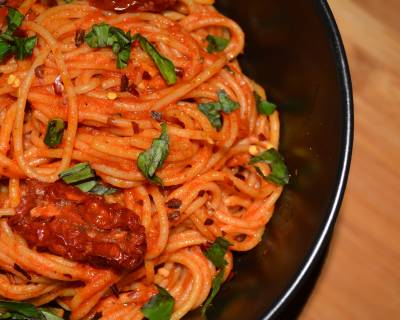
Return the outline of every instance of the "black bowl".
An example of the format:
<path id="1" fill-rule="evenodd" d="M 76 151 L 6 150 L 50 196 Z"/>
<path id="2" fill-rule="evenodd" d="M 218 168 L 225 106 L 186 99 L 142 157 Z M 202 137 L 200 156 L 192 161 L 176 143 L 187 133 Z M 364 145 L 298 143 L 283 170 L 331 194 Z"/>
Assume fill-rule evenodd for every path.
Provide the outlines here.
<path id="1" fill-rule="evenodd" d="M 287 187 L 277 206 L 275 215 L 268 226 L 263 241 L 256 249 L 236 257 L 235 277 L 224 285 L 207 314 L 209 319 L 227 320 L 246 319 L 291 319 L 290 308 L 294 308 L 293 302 L 320 260 L 327 246 L 338 212 L 345 188 L 350 164 L 353 130 L 353 117 L 351 83 L 346 57 L 337 27 L 326 1 L 320 0 L 297 1 L 289 0 L 217 0 L 218 9 L 239 23 L 246 33 L 246 47 L 241 62 L 245 72 L 265 87 L 270 99 L 278 103 L 281 114 L 282 131 L 281 148 L 292 174 L 291 184 Z M 201 318 L 197 313 L 193 313 L 187 319 Z"/>

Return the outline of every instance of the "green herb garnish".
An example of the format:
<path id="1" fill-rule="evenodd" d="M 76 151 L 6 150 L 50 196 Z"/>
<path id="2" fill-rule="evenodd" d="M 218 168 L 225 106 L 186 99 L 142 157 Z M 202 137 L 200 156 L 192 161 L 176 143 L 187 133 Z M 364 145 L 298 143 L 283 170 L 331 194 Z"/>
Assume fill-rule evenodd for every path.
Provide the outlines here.
<path id="1" fill-rule="evenodd" d="M 152 59 L 156 65 L 160 72 L 162 76 L 168 85 L 172 85 L 176 83 L 177 79 L 175 68 L 173 62 L 160 54 L 157 50 L 146 38 L 139 34 L 137 34 L 133 37 L 138 40 L 142 48 Z"/>
<path id="2" fill-rule="evenodd" d="M 131 45 L 133 41 L 132 37 L 130 32 L 125 33 L 124 31 L 118 28 L 110 26 L 111 25 L 104 23 L 99 24 L 92 25 L 92 30 L 85 36 L 85 40 L 88 45 L 93 48 L 100 48 L 111 47 L 113 52 L 117 58 L 117 68 L 121 69 L 127 67 L 129 61 L 131 50 Z"/>
<path id="3" fill-rule="evenodd" d="M 201 112 L 205 114 L 208 118 L 212 126 L 219 130 L 222 126 L 222 117 L 221 112 L 229 113 L 239 108 L 240 106 L 238 103 L 230 99 L 226 92 L 224 90 L 220 90 L 218 93 L 219 102 L 215 102 L 209 103 L 199 104 L 199 108 Z"/>
<path id="4" fill-rule="evenodd" d="M 152 320 L 169 320 L 172 314 L 175 302 L 174 298 L 171 296 L 167 290 L 157 285 L 159 293 L 151 298 L 141 309 L 142 312 L 147 319 Z"/>
<path id="5" fill-rule="evenodd" d="M 33 35 L 33 37 L 22 38 L 18 37 L 14 37 L 15 53 L 17 60 L 23 60 L 27 57 L 32 55 L 33 50 L 36 45 L 37 41 L 37 37 Z"/>
<path id="6" fill-rule="evenodd" d="M 217 268 L 221 268 L 226 267 L 227 263 L 224 257 L 228 249 L 228 247 L 232 245 L 231 243 L 222 237 L 218 237 L 215 241 L 211 246 L 211 247 L 206 250 L 204 254 Z"/>
<path id="7" fill-rule="evenodd" d="M 63 137 L 65 126 L 65 122 L 61 119 L 53 119 L 48 122 L 48 124 L 44 141 L 46 145 L 52 148 L 57 147 L 61 142 Z"/>
<path id="8" fill-rule="evenodd" d="M 6 33 L 11 35 L 15 30 L 21 26 L 24 19 L 25 18 L 23 14 L 22 14 L 17 10 L 13 8 L 9 8 L 8 10 L 8 14 L 6 19 L 7 21 L 7 28 L 8 26 Z"/>
<path id="9" fill-rule="evenodd" d="M 139 169 L 142 173 L 144 177 L 155 184 L 162 185 L 162 181 L 159 177 L 155 175 L 157 169 L 161 168 L 169 152 L 169 137 L 167 131 L 167 127 L 164 122 L 161 126 L 162 131 L 160 137 L 156 139 L 154 139 L 150 148 L 140 154 L 137 160 L 137 165 Z"/>
<path id="10" fill-rule="evenodd" d="M 118 189 L 104 185 L 104 184 L 98 181 L 95 171 L 92 169 L 88 163 L 80 163 L 60 173 L 59 177 L 66 183 L 74 186 L 79 188 L 81 191 L 103 196 L 103 195 L 107 195 L 112 194 L 118 191 Z"/>
<path id="11" fill-rule="evenodd" d="M 262 100 L 261 96 L 256 92 L 254 90 L 254 95 L 258 113 L 260 114 L 269 115 L 267 116 L 271 115 L 276 109 L 278 107 L 273 103 L 270 102 L 266 100 Z"/>
<path id="12" fill-rule="evenodd" d="M 94 187 L 89 190 L 89 194 L 90 193 L 103 196 L 106 195 L 114 194 L 114 193 L 118 192 L 118 189 L 108 186 L 105 185 L 98 181 L 96 181 L 96 183 Z"/>
<path id="13" fill-rule="evenodd" d="M 227 262 L 224 257 L 228 249 L 228 247 L 232 245 L 229 241 L 219 236 L 212 245 L 204 253 L 207 258 L 213 263 L 215 267 L 219 269 L 218 273 L 214 278 L 212 282 L 212 289 L 210 294 L 205 302 L 202 307 L 201 311 L 203 316 L 205 314 L 212 301 L 219 291 L 221 286 L 223 282 L 224 275 Z"/>
<path id="14" fill-rule="evenodd" d="M 40 320 L 64 320 L 46 309 L 41 308 L 37 309 L 34 305 L 25 302 L 7 301 L 0 301 L 0 319 L 10 319 L 33 320 L 31 319 Z"/>
<path id="15" fill-rule="evenodd" d="M 11 55 L 15 55 L 16 59 L 21 60 L 25 59 L 27 57 L 32 55 L 35 46 L 37 42 L 37 36 L 29 37 L 23 37 L 15 36 L 14 33 L 16 29 L 20 27 L 25 17 L 17 10 L 13 8 L 9 8 L 7 16 L 7 30 L 0 35 L 0 62 L 2 62 Z"/>
<path id="16" fill-rule="evenodd" d="M 258 173 L 267 181 L 272 182 L 279 185 L 284 185 L 288 184 L 290 179 L 290 175 L 286 165 L 282 156 L 276 149 L 272 148 L 252 158 L 249 163 L 251 165 L 255 165 L 256 163 L 263 162 L 269 164 L 271 168 L 271 171 L 269 175 L 264 175 L 260 168 L 256 166 L 255 167 Z"/>
<path id="17" fill-rule="evenodd" d="M 117 58 L 117 67 L 120 69 L 127 67 L 130 58 L 131 50 L 131 46 L 133 42 L 138 41 L 143 50 L 150 56 L 156 65 L 165 81 L 169 85 L 176 84 L 177 78 L 174 64 L 168 59 L 161 55 L 157 50 L 146 38 L 139 34 L 131 36 L 130 32 L 125 32 L 122 30 L 105 23 L 93 25 L 91 31 L 85 36 L 85 40 L 88 45 L 93 48 L 102 48 L 111 47 L 113 52 Z"/>
<path id="18" fill-rule="evenodd" d="M 60 177 L 65 183 L 74 185 L 78 185 L 92 179 L 96 177 L 94 170 L 90 167 L 89 163 L 80 163 L 60 173 Z"/>
<path id="19" fill-rule="evenodd" d="M 224 50 L 228 45 L 230 41 L 230 39 L 228 39 L 212 35 L 208 35 L 206 38 L 206 39 L 208 43 L 207 52 L 209 53 L 220 52 Z"/>
<path id="20" fill-rule="evenodd" d="M 110 25 L 103 23 L 99 24 L 96 24 L 92 26 L 92 30 L 88 33 L 86 34 L 85 39 L 86 42 L 90 47 L 95 48 L 104 48 L 108 46 L 112 46 L 112 45 L 114 41 L 111 36 L 110 33 Z"/>
<path id="21" fill-rule="evenodd" d="M 220 90 L 218 93 L 219 102 L 221 105 L 222 112 L 229 113 L 239 108 L 240 107 L 239 103 L 236 102 L 230 99 L 226 92 L 224 90 Z"/>
<path id="22" fill-rule="evenodd" d="M 64 320 L 64 319 L 58 316 L 46 309 L 40 309 L 40 311 L 44 316 L 46 320 Z"/>

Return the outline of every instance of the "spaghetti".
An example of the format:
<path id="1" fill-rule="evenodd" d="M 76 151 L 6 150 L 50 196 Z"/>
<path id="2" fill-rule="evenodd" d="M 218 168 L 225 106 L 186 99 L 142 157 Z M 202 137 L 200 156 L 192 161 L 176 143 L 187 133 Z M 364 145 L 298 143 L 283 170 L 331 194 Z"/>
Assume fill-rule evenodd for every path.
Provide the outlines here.
<path id="1" fill-rule="evenodd" d="M 71 313 L 70 319 L 143 319 L 149 301 L 165 290 L 174 300 L 171 319 L 180 319 L 190 311 L 210 302 L 207 298 L 218 280 L 226 281 L 232 269 L 233 251 L 249 251 L 259 243 L 287 179 L 282 179 L 282 159 L 277 152 L 279 140 L 279 115 L 267 101 L 264 90 L 243 74 L 236 58 L 244 49 L 244 34 L 236 23 L 219 13 L 213 6 L 213 0 L 192 0 L 164 1 L 162 11 L 156 12 L 153 1 L 150 12 L 146 9 L 120 12 L 106 11 L 84 1 L 74 1 L 53 6 L 35 0 L 9 1 L 8 5 L 17 8 L 25 17 L 19 29 L 26 37 L 38 37 L 32 53 L 23 59 L 10 55 L 0 65 L 0 173 L 2 182 L 0 196 L 0 296 L 10 300 L 29 302 L 38 307 L 53 301 Z M 105 202 L 123 207 L 137 215 L 145 231 L 147 247 L 142 265 L 128 270 L 70 260 L 49 250 L 41 250 L 25 240 L 23 233 L 18 233 L 10 222 L 19 211 L 32 180 L 48 185 L 56 182 L 78 164 L 83 164 L 96 174 L 95 188 L 101 188 Z M 224 248 L 222 262 L 218 264 L 210 251 L 218 245 Z M 54 130 L 63 136 L 48 137 Z M 106 42 L 101 44 L 101 34 L 106 34 Z M 84 191 L 93 192 L 94 184 L 89 191 L 78 185 Z M 6 18 L 2 30 L 6 30 Z"/>

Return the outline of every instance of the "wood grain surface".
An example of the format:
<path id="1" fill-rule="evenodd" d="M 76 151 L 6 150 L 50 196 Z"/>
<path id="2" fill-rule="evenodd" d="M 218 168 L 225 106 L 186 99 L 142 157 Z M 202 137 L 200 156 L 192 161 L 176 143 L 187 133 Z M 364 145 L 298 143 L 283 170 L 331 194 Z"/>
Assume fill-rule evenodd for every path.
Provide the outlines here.
<path id="1" fill-rule="evenodd" d="M 300 318 L 301 320 L 400 319 L 400 17 L 400 0 L 330 0 L 330 5 L 335 16 L 344 41 L 349 61 L 353 83 L 355 106 L 355 140 L 352 165 L 346 195 L 332 241 L 328 256 L 317 284 Z"/>

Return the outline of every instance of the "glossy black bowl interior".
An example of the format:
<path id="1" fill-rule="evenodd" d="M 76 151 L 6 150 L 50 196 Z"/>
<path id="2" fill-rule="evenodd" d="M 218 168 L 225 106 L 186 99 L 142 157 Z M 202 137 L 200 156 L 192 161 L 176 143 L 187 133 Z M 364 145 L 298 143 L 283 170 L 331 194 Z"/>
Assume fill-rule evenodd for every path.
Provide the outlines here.
<path id="1" fill-rule="evenodd" d="M 300 1 L 286 0 L 217 0 L 217 8 L 239 23 L 246 32 L 246 49 L 241 61 L 244 71 L 264 86 L 271 100 L 277 102 L 281 113 L 282 133 L 281 148 L 292 174 L 292 182 L 286 189 L 278 204 L 276 213 L 267 228 L 263 243 L 251 252 L 237 256 L 235 268 L 237 275 L 221 290 L 208 314 L 208 319 L 229 320 L 243 319 L 248 320 L 282 318 L 282 312 L 289 307 L 293 297 L 307 278 L 327 244 L 338 210 L 345 186 L 350 160 L 352 137 L 352 110 L 351 87 L 347 64 L 339 34 L 325 0 L 304 0 Z M 199 318 L 199 314 L 193 313 L 187 319 Z"/>

